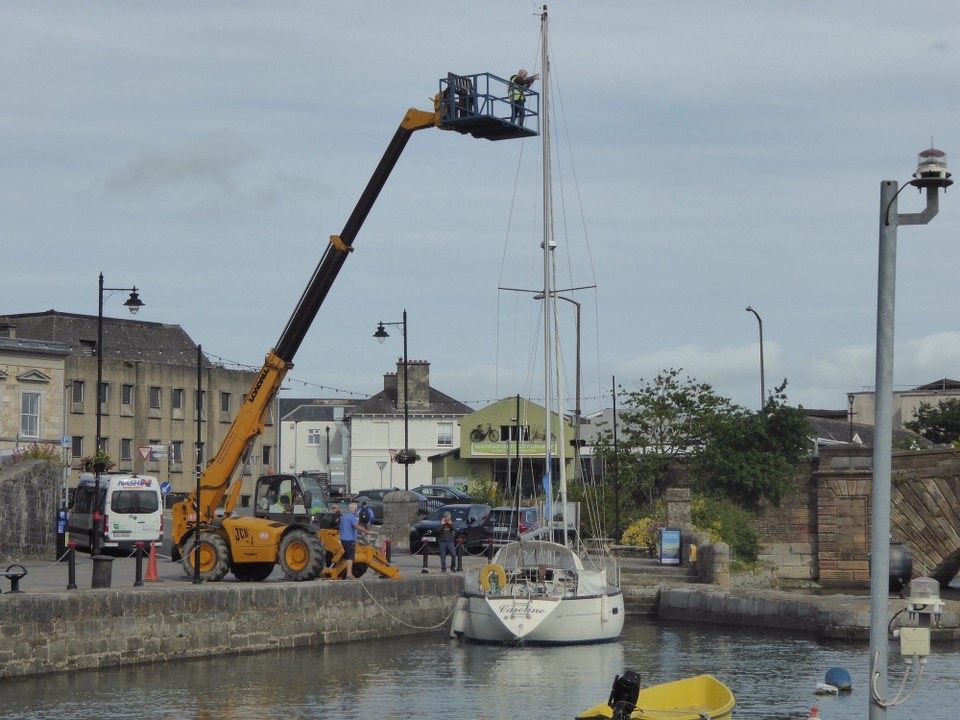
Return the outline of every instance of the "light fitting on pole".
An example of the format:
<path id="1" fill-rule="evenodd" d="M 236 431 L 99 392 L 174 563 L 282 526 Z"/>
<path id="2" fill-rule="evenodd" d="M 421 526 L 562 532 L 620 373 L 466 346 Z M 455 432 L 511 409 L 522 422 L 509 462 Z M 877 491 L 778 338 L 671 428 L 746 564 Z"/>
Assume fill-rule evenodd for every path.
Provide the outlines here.
<path id="1" fill-rule="evenodd" d="M 908 182 L 919 189 L 927 187 L 946 188 L 952 184 L 951 175 L 947 170 L 946 153 L 932 147 L 919 153 L 917 170 L 913 175 L 914 179 Z"/>
<path id="2" fill-rule="evenodd" d="M 376 331 L 373 336 L 378 342 L 382 344 L 389 335 L 385 329 L 384 324 L 380 322 Z"/>
<path id="3" fill-rule="evenodd" d="M 140 299 L 136 286 L 132 290 L 128 299 L 124 304 L 129 310 L 132 315 L 136 315 L 139 310 L 144 304 Z"/>

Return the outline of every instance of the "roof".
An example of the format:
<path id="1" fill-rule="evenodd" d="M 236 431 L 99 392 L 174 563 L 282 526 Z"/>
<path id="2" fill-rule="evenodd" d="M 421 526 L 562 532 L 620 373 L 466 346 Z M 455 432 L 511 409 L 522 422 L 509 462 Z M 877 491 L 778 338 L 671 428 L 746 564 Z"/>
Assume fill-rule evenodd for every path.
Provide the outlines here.
<path id="1" fill-rule="evenodd" d="M 188 364 L 196 362 L 197 346 L 179 325 L 103 317 L 104 358 L 145 361 L 160 364 Z M 94 316 L 66 313 L 50 310 L 42 313 L 15 314 L 4 316 L 16 322 L 18 338 L 64 343 L 71 356 L 94 356 L 98 331 L 98 317 Z M 204 358 L 204 365 L 210 365 Z"/>
<path id="2" fill-rule="evenodd" d="M 403 407 L 397 408 L 397 390 L 393 388 L 388 388 L 357 404 L 349 414 L 355 417 L 370 415 L 403 415 Z M 425 410 L 419 409 L 408 414 L 420 416 L 426 415 L 443 416 L 465 416 L 473 412 L 472 408 L 431 387 L 429 387 L 429 408 Z"/>

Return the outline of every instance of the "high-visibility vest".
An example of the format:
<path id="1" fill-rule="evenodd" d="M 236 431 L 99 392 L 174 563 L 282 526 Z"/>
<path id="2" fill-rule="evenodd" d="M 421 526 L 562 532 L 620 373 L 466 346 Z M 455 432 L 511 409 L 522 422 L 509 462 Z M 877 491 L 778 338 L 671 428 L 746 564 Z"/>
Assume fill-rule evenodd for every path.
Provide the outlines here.
<path id="1" fill-rule="evenodd" d="M 519 75 L 513 75 L 510 79 L 511 84 L 510 91 L 510 98 L 512 102 L 521 101 L 525 99 L 525 95 L 523 91 L 523 86 L 517 82 Z"/>

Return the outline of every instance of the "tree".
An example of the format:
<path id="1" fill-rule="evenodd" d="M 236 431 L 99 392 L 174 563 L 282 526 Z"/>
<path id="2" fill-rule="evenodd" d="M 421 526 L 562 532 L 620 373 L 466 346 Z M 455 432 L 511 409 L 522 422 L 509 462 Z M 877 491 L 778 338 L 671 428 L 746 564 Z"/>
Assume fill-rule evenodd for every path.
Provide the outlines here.
<path id="1" fill-rule="evenodd" d="M 745 507 L 756 508 L 763 499 L 778 505 L 788 488 L 790 479 L 807 454 L 811 427 L 803 409 L 786 406 L 786 379 L 767 400 L 761 413 L 753 413 L 741 407 L 727 414 L 714 414 L 710 421 L 709 438 L 696 449 L 697 489 L 712 497 L 729 499 Z"/>
<path id="2" fill-rule="evenodd" d="M 621 386 L 618 392 L 618 452 L 614 458 L 612 429 L 605 429 L 597 443 L 597 448 L 608 464 L 616 463 L 619 480 L 630 494 L 635 506 L 643 508 L 661 497 L 668 484 L 669 470 L 681 456 L 687 456 L 709 438 L 710 418 L 732 412 L 731 402 L 715 393 L 710 385 L 697 382 L 691 378 L 679 379 L 681 369 L 662 370 L 652 381 L 639 380 L 639 389 L 628 391 Z"/>
<path id="3" fill-rule="evenodd" d="M 960 438 L 960 398 L 947 398 L 934 405 L 923 401 L 914 413 L 915 419 L 903 424 L 906 428 L 919 434 L 930 442 L 937 444 L 950 444 Z"/>

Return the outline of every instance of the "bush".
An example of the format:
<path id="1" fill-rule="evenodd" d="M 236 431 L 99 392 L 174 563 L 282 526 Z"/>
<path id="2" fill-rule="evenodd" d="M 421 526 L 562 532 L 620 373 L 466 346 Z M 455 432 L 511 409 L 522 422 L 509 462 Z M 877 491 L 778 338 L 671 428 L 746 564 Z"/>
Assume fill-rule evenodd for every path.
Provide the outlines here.
<path id="1" fill-rule="evenodd" d="M 41 460 L 55 462 L 63 462 L 63 454 L 61 449 L 49 444 L 42 444 L 35 442 L 26 446 L 22 446 L 15 449 L 10 457 L 10 463 L 13 464 L 29 460 Z"/>
<path id="2" fill-rule="evenodd" d="M 653 552 L 656 550 L 658 543 L 658 531 L 665 526 L 663 521 L 655 520 L 649 517 L 645 517 L 631 523 L 625 530 L 621 540 L 621 544 L 631 546 L 644 547 Z"/>
<path id="3" fill-rule="evenodd" d="M 729 545 L 733 558 L 738 561 L 748 563 L 756 562 L 760 548 L 759 537 L 754 527 L 754 514 L 728 500 L 719 500 L 703 496 L 696 496 L 691 505 L 692 522 L 697 529 L 707 533 L 713 542 L 721 540 Z"/>

